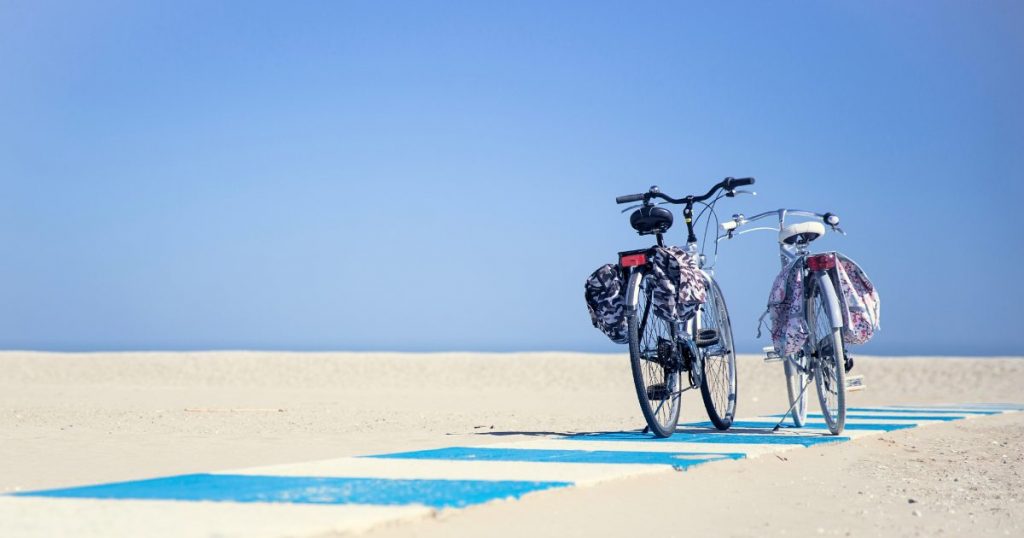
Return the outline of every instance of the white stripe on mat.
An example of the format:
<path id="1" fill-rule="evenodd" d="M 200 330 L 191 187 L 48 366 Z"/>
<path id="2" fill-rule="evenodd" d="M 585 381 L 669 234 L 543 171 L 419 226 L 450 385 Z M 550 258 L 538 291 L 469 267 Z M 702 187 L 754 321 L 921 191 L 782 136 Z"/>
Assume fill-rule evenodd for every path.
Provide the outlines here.
<path id="1" fill-rule="evenodd" d="M 91 537 L 103 538 L 126 537 L 173 538 L 212 537 L 265 538 L 287 536 L 305 536 L 347 532 L 360 532 L 382 523 L 421 518 L 433 513 L 432 509 L 422 506 L 324 505 L 267 503 L 196 502 L 133 500 L 108 500 L 19 497 L 0 497 L 0 533 L 4 538 Z"/>

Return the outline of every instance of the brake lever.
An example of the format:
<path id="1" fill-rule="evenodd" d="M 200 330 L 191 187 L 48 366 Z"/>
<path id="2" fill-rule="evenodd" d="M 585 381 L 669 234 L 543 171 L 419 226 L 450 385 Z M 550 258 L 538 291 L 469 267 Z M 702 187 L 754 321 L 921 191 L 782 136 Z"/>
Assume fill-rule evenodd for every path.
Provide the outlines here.
<path id="1" fill-rule="evenodd" d="M 835 231 L 839 233 L 844 236 L 848 235 L 839 227 L 837 226 L 832 226 L 833 231 Z"/>
<path id="2" fill-rule="evenodd" d="M 754 191 L 744 190 L 735 190 L 734 193 L 737 194 L 749 194 L 753 196 L 755 196 L 758 194 Z"/>

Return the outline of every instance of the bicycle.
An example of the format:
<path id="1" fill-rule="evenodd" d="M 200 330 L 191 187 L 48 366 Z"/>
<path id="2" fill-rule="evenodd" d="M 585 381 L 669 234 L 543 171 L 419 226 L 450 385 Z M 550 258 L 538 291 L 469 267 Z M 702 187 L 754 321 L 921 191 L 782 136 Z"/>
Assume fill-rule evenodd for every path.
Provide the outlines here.
<path id="1" fill-rule="evenodd" d="M 622 211 L 636 208 L 629 220 L 639 235 L 655 235 L 657 246 L 619 253 L 619 265 L 627 282 L 625 307 L 631 368 L 638 399 L 649 431 L 662 439 L 674 433 L 679 418 L 681 393 L 699 386 L 710 421 L 720 430 L 729 429 L 735 416 L 737 385 L 735 351 L 728 312 L 722 293 L 709 268 L 704 267 L 705 257 L 698 253 L 694 224 L 707 211 L 714 216 L 714 205 L 724 196 L 731 197 L 746 191 L 736 191 L 737 187 L 753 184 L 754 178 L 726 178 L 702 196 L 691 195 L 678 199 L 667 196 L 655 185 L 645 193 L 616 197 L 616 203 L 643 202 Z M 659 249 L 665 247 L 664 234 L 673 224 L 673 212 L 658 206 L 665 203 L 682 205 L 688 234 L 685 253 L 697 260 L 697 270 L 705 285 L 704 304 L 692 305 L 668 320 L 651 312 L 656 281 L 651 262 Z M 704 210 L 693 219 L 694 204 L 704 204 Z M 682 372 L 688 373 L 687 386 L 683 387 Z M 656 205 L 654 199 L 665 200 Z M 719 190 L 723 191 L 709 203 Z"/>
<path id="2" fill-rule="evenodd" d="M 769 352 L 766 360 L 783 360 L 787 390 L 794 426 L 803 427 L 807 422 L 807 405 L 806 390 L 813 375 L 823 416 L 830 433 L 837 436 L 845 427 L 846 405 L 846 375 L 849 365 L 842 333 L 844 322 L 837 293 L 838 285 L 830 274 L 836 263 L 834 253 L 811 254 L 808 246 L 826 233 L 826 224 L 834 231 L 846 235 L 839 227 L 839 217 L 832 213 L 821 214 L 805 210 L 777 209 L 747 218 L 740 213 L 720 225 L 726 233 L 718 237 L 718 241 L 754 231 L 769 230 L 777 231 L 783 269 L 794 263 L 804 284 L 804 318 L 809 335 L 803 349 L 795 353 L 781 356 L 773 350 Z M 778 227 L 764 226 L 736 231 L 741 227 L 771 216 L 778 217 Z M 821 219 L 785 225 L 785 221 L 789 215 Z"/>

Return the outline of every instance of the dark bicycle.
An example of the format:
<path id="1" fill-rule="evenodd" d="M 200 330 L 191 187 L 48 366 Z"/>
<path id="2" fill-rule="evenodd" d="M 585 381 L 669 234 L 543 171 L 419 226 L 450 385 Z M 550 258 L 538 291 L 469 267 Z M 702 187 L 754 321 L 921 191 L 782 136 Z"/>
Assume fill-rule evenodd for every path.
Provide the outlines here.
<path id="1" fill-rule="evenodd" d="M 669 197 L 654 186 L 645 193 L 616 197 L 616 203 L 642 202 L 630 216 L 631 225 L 641 235 L 655 235 L 657 246 L 619 253 L 619 266 L 628 280 L 626 291 L 626 315 L 632 372 L 639 402 L 649 430 L 659 437 L 670 437 L 674 432 L 679 418 L 681 393 L 700 387 L 707 414 L 717 429 L 727 430 L 735 417 L 737 386 L 735 350 L 727 307 L 711 267 L 705 267 L 706 257 L 699 252 L 694 226 L 706 213 L 708 219 L 715 215 L 714 206 L 723 197 L 735 197 L 738 187 L 754 184 L 754 178 L 726 178 L 702 196 Z M 665 244 L 663 235 L 673 224 L 673 212 L 659 206 L 667 203 L 683 205 L 683 214 L 687 227 L 686 255 L 697 264 L 696 271 L 704 282 L 705 302 L 689 305 L 671 317 L 653 313 L 653 297 L 658 285 L 652 261 Z M 695 203 L 704 206 L 695 219 L 693 215 Z M 682 379 L 682 373 L 687 373 L 686 383 Z"/>

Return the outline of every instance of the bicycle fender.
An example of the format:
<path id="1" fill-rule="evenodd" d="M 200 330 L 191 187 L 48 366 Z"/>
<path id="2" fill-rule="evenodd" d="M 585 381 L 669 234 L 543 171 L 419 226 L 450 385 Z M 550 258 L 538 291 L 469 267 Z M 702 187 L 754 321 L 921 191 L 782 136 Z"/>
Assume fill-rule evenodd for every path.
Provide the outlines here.
<path id="1" fill-rule="evenodd" d="M 844 326 L 840 304 L 832 281 L 827 272 L 817 272 L 814 277 L 816 281 L 817 288 L 821 290 L 829 305 L 829 313 L 831 320 L 831 328 L 841 328 Z"/>
<path id="2" fill-rule="evenodd" d="M 633 269 L 630 274 L 627 284 L 626 302 L 625 307 L 627 311 L 635 311 L 637 307 L 638 303 L 639 284 L 643 276 L 643 271 L 640 269 Z"/>

